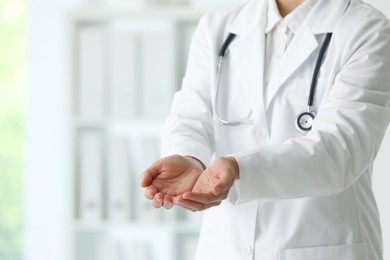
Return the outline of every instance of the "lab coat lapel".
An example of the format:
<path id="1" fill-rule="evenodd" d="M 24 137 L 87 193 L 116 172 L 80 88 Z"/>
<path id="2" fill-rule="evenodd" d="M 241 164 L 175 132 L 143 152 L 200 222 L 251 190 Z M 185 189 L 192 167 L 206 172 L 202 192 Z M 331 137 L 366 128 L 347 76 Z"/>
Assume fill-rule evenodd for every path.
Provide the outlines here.
<path id="1" fill-rule="evenodd" d="M 237 34 L 238 36 L 231 45 L 230 49 L 230 53 L 234 59 L 236 73 L 245 96 L 250 103 L 253 111 L 252 118 L 260 121 L 264 128 L 267 128 L 266 123 L 266 119 L 264 107 L 265 106 L 263 94 L 264 71 L 265 49 L 265 28 L 266 18 L 265 14 L 267 0 L 250 0 L 247 4 L 228 28 L 229 32 Z"/>
<path id="2" fill-rule="evenodd" d="M 301 66 L 318 47 L 318 43 L 315 36 L 311 31 L 307 24 L 303 23 L 299 31 L 298 31 L 290 45 L 287 49 L 280 63 L 280 65 L 276 72 L 271 77 L 269 83 L 267 87 L 266 96 L 266 106 L 267 108 L 278 91 L 291 75 Z"/>
<path id="3" fill-rule="evenodd" d="M 242 35 L 236 40 L 236 44 L 231 46 L 231 54 L 235 56 L 234 64 L 238 64 L 235 67 L 240 87 L 244 93 L 244 95 L 249 102 L 252 108 L 253 116 L 257 118 L 261 115 L 257 113 L 264 111 L 263 83 L 264 60 L 265 42 L 265 34 L 261 29 L 253 31 L 252 33 Z"/>
<path id="4" fill-rule="evenodd" d="M 291 43 L 282 59 L 280 66 L 276 73 L 272 75 L 268 87 L 267 85 L 266 104 L 266 108 L 268 108 L 278 91 L 289 78 L 309 57 L 316 49 L 320 47 L 315 35 L 333 32 L 339 20 L 344 14 L 351 0 L 318 0 L 299 30 Z"/>

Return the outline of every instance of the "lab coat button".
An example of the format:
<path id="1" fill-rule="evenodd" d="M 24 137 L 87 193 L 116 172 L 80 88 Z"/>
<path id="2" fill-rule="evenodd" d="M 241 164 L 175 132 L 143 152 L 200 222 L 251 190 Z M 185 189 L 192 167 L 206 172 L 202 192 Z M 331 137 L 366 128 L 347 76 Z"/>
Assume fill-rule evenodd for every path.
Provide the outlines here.
<path id="1" fill-rule="evenodd" d="M 243 255 L 248 256 L 252 254 L 252 251 L 253 253 L 252 247 L 248 246 L 248 247 L 241 248 L 243 249 L 241 251 Z"/>

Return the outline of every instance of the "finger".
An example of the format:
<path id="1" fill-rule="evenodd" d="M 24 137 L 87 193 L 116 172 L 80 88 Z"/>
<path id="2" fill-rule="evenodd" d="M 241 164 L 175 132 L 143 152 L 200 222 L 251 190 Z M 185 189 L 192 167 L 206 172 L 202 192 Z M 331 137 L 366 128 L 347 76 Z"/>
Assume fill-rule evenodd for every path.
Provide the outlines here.
<path id="1" fill-rule="evenodd" d="M 144 192 L 145 199 L 146 198 L 150 200 L 152 200 L 155 196 L 157 192 L 157 188 L 156 187 L 152 185 L 152 186 L 147 187 Z"/>
<path id="2" fill-rule="evenodd" d="M 169 196 L 167 194 L 164 198 L 163 203 L 164 208 L 169 209 L 173 207 L 173 199 Z"/>
<path id="3" fill-rule="evenodd" d="M 166 204 L 164 201 L 163 206 L 164 208 L 168 210 L 172 208 L 173 206 L 173 204 L 171 203 Z"/>
<path id="4" fill-rule="evenodd" d="M 196 210 L 191 208 L 185 207 L 187 206 L 177 204 L 177 206 L 178 206 L 184 209 L 192 212 L 196 212 Z"/>
<path id="5" fill-rule="evenodd" d="M 159 175 L 161 170 L 162 162 L 163 161 L 159 160 L 154 163 L 142 173 L 140 185 L 142 186 L 140 187 L 146 187 L 150 185 L 155 177 Z"/>
<path id="6" fill-rule="evenodd" d="M 194 201 L 205 204 L 214 203 L 220 201 L 222 201 L 226 199 L 228 194 L 229 193 L 225 192 L 216 196 L 214 194 L 210 193 L 201 193 L 191 192 L 187 192 L 183 194 L 183 198 L 185 199 Z"/>
<path id="7" fill-rule="evenodd" d="M 218 202 L 207 204 L 200 203 L 189 200 L 184 200 L 178 204 L 180 206 L 184 208 L 190 209 L 194 212 L 207 210 L 208 209 L 212 207 L 220 205 L 221 202 Z"/>
<path id="8" fill-rule="evenodd" d="M 160 200 L 155 197 L 152 202 L 153 207 L 158 208 L 160 208 L 162 206 L 163 202 L 163 200 Z"/>
<path id="9" fill-rule="evenodd" d="M 173 207 L 173 203 L 172 200 L 170 200 L 166 198 L 165 198 L 162 204 L 165 209 L 171 209 Z"/>
<path id="10" fill-rule="evenodd" d="M 164 201 L 164 194 L 163 194 L 160 192 L 156 194 L 155 197 L 158 201 Z"/>
<path id="11" fill-rule="evenodd" d="M 195 209 L 188 207 L 185 205 L 180 204 L 183 199 L 181 196 L 178 196 L 173 199 L 173 204 L 179 206 L 184 209 L 194 212 L 196 211 Z"/>
<path id="12" fill-rule="evenodd" d="M 177 205 L 178 205 L 185 208 L 191 209 L 194 211 L 202 211 L 212 207 L 220 205 L 221 202 L 215 202 L 207 204 L 201 203 L 195 201 L 184 199 L 181 196 L 177 201 Z"/>
<path id="13" fill-rule="evenodd" d="M 174 204 L 180 206 L 182 208 L 186 209 L 190 211 L 194 212 L 198 211 L 195 208 L 190 205 L 187 204 L 183 198 L 177 198 L 174 200 Z"/>

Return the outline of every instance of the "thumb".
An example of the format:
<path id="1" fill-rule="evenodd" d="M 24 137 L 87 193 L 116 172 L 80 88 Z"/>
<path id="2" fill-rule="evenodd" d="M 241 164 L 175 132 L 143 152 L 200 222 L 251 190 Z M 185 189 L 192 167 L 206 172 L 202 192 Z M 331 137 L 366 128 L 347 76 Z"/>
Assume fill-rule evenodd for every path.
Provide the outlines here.
<path id="1" fill-rule="evenodd" d="M 219 180 L 216 184 L 214 188 L 214 192 L 217 196 L 218 195 L 222 192 L 229 190 L 234 183 L 235 179 L 239 179 L 239 166 L 236 160 L 233 156 L 227 156 L 229 157 L 224 157 L 217 159 L 216 163 L 218 163 L 222 166 L 220 172 L 219 170 L 220 175 L 220 179 Z"/>
<path id="2" fill-rule="evenodd" d="M 141 187 L 145 188 L 152 184 L 153 181 L 160 173 L 162 165 L 161 160 L 157 160 L 159 161 L 154 162 L 151 166 L 144 171 L 141 176 L 141 181 L 140 183 Z"/>
<path id="3" fill-rule="evenodd" d="M 213 192 L 215 196 L 219 195 L 224 192 L 230 189 L 230 188 L 233 184 L 233 182 L 231 178 L 230 178 L 228 174 L 223 174 L 219 180 L 214 186 Z"/>

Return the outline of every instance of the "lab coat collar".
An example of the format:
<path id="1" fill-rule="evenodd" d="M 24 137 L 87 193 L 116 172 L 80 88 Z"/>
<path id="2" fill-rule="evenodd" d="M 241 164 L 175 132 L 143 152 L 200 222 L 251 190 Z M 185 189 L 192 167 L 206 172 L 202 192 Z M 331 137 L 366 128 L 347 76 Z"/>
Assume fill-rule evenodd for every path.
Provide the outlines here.
<path id="1" fill-rule="evenodd" d="M 289 78 L 308 58 L 320 45 L 315 34 L 321 34 L 334 31 L 336 26 L 349 4 L 350 0 L 317 0 L 306 20 L 300 27 L 298 31 L 283 57 L 281 62 L 282 66 L 279 68 L 278 73 L 271 76 L 266 93 L 264 93 L 264 59 L 267 0 L 249 0 L 238 13 L 236 17 L 228 27 L 229 32 L 236 34 L 240 37 L 231 45 L 231 50 L 241 54 L 241 62 L 238 64 L 249 64 L 253 67 L 241 66 L 238 70 L 242 78 L 246 78 L 246 90 L 255 112 L 257 107 L 261 105 L 264 109 L 268 108 L 278 91 Z M 260 118 L 265 115 L 255 115 Z M 259 50 L 257 54 L 252 52 Z M 246 73 L 249 71 L 258 73 Z"/>
<path id="2" fill-rule="evenodd" d="M 309 14 L 308 18 L 307 23 L 314 35 L 315 34 L 320 34 L 329 33 L 334 31 L 340 19 L 344 14 L 346 10 L 350 3 L 350 0 L 319 0 L 313 8 L 313 9 Z"/>
<path id="3" fill-rule="evenodd" d="M 268 84 L 265 99 L 265 108 L 267 108 L 280 88 L 287 80 L 309 57 L 319 46 L 317 39 L 310 29 L 307 23 L 304 23 L 300 28 L 284 54 L 282 57 L 279 68 L 276 74 L 272 74 Z"/>
<path id="4" fill-rule="evenodd" d="M 282 22 L 283 19 L 279 11 L 275 0 L 268 0 L 268 5 L 266 9 L 266 23 L 265 30 L 266 34 L 270 33 L 277 25 L 278 23 Z"/>
<path id="5" fill-rule="evenodd" d="M 318 0 L 309 14 L 306 22 L 308 26 L 313 34 L 319 34 L 333 32 L 339 20 L 344 13 L 350 2 L 350 0 Z M 236 17 L 228 27 L 228 31 L 237 35 L 242 35 L 252 31 L 259 26 L 265 27 L 265 21 L 264 16 L 266 16 L 267 0 L 249 0 L 242 8 Z"/>
<path id="6" fill-rule="evenodd" d="M 263 30 L 265 29 L 266 17 L 267 0 L 249 0 L 242 8 L 237 15 L 230 25 L 228 25 L 228 31 L 237 35 L 243 35 L 247 33 L 251 32 L 260 26 L 260 27 L 264 27 Z"/>

